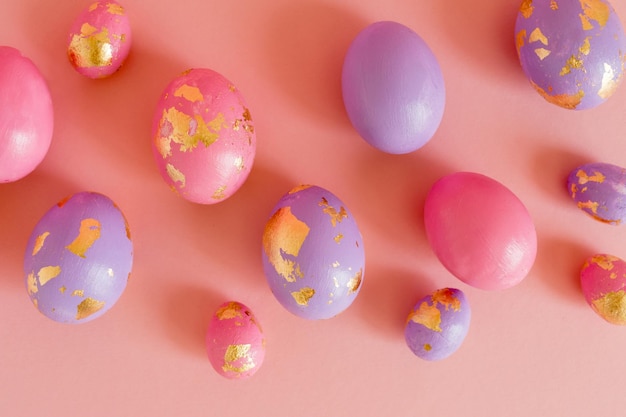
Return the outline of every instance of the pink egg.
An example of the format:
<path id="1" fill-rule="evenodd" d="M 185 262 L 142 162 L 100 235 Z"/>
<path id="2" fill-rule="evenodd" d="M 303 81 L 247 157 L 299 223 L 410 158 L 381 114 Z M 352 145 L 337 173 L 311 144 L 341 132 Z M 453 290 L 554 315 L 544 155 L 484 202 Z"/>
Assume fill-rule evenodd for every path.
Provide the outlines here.
<path id="1" fill-rule="evenodd" d="M 129 19 L 124 8 L 117 2 L 109 0 L 93 3 L 81 12 L 71 26 L 68 38 L 68 57 L 73 67 L 81 74 L 90 78 L 101 78 L 109 76 L 118 70 L 129 54 L 131 43 L 131 29 Z"/>
<path id="2" fill-rule="evenodd" d="M 598 315 L 611 324 L 620 325 L 626 325 L 626 262 L 618 257 L 606 254 L 597 254 L 588 258 L 582 268 L 580 275 L 582 291 L 587 302 Z"/>
<path id="3" fill-rule="evenodd" d="M 537 236 L 531 216 L 523 204 L 510 190 L 500 183 L 484 175 L 467 172 L 459 172 L 444 177 L 435 183 L 427 196 L 424 211 L 426 233 L 430 244 L 442 264 L 454 275 L 462 281 L 477 288 L 488 290 L 496 290 L 508 288 L 516 285 L 525 278 L 534 263 L 537 247 Z"/>
<path id="4" fill-rule="evenodd" d="M 248 307 L 238 302 L 231 301 L 222 304 L 213 315 L 209 324 L 206 335 L 206 345 L 208 357 L 210 362 L 217 373 L 229 379 L 245 379 L 256 373 L 262 364 L 265 356 L 265 340 L 259 323 Z"/>
<path id="5" fill-rule="evenodd" d="M 152 149 L 160 173 L 167 184 L 184 198 L 195 203 L 211 204 L 220 202 L 234 194 L 244 183 L 252 167 L 256 149 L 256 136 L 250 112 L 239 90 L 228 80 L 220 74 L 209 69 L 190 69 L 174 79 L 166 88 L 159 101 L 154 115 Z"/>
<path id="6" fill-rule="evenodd" d="M 6 46 L 0 46 L 0 182 L 12 182 L 20 179 L 31 173 L 43 160 L 50 147 L 53 131 L 53 107 L 49 89 L 42 75 L 32 61 L 25 57 L 16 49 Z"/>

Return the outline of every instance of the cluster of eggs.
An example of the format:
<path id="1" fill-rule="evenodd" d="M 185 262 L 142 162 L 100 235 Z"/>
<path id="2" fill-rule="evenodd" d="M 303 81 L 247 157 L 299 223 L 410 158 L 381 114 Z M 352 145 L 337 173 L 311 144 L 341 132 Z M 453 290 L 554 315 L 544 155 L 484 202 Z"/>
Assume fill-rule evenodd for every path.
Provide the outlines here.
<path id="1" fill-rule="evenodd" d="M 103 314 L 121 297 L 131 272 L 133 252 L 129 226 L 118 206 L 105 195 L 82 191 L 59 202 L 42 217 L 29 238 L 24 263 L 26 289 L 36 309 L 54 321 L 82 324 Z M 255 158 L 256 134 L 250 112 L 241 93 L 231 81 L 211 69 L 197 68 L 183 72 L 166 86 L 155 108 L 152 130 L 152 155 L 164 180 L 179 196 L 194 203 L 215 204 L 233 195 L 247 179 Z M 299 185 L 281 197 L 266 222 L 262 240 L 262 262 L 268 284 L 277 301 L 292 314 L 307 319 L 329 319 L 347 309 L 359 294 L 365 274 L 365 255 L 362 237 L 352 213 L 336 195 L 316 185 Z M 445 85 L 439 62 L 425 41 L 408 27 L 387 20 L 369 25 L 356 36 L 346 54 L 342 71 L 342 94 L 348 117 L 358 134 L 378 151 L 403 155 L 421 148 L 436 134 L 445 109 Z M 437 180 L 426 197 L 424 213 L 426 236 L 436 256 L 450 273 L 469 286 L 484 290 L 500 290 L 516 286 L 529 273 L 537 253 L 537 238 L 533 220 L 521 200 L 501 182 L 474 172 L 456 172 Z M 522 1 L 515 27 L 515 39 L 521 65 L 532 85 L 548 102 L 570 109 L 589 109 L 607 100 L 622 80 L 625 64 L 626 38 L 616 13 L 606 0 Z M 31 173 L 44 158 L 52 140 L 53 108 L 47 85 L 35 65 L 13 48 L 0 46 L 0 104 L 5 111 L 0 116 L 0 182 L 15 181 Z M 109 77 L 119 69 L 129 53 L 132 37 L 128 15 L 121 5 L 112 0 L 90 4 L 75 20 L 68 37 L 68 59 L 77 72 L 89 78 Z M 457 288 L 443 288 L 421 298 L 407 316 L 405 327 L 406 344 L 415 355 L 427 360 L 445 359 L 460 347 L 469 330 L 471 311 L 466 295 Z M 206 334 L 207 355 L 216 372 L 230 379 L 253 376 L 264 360 L 265 340 L 259 322 L 248 307 L 233 300 L 220 306 L 213 315 Z M 577 167 L 568 178 L 568 190 L 577 206 L 602 222 L 619 225 L 626 217 L 626 170 L 604 162 Z M 610 254 L 591 255 L 580 271 L 584 298 L 599 315 L 611 323 L 626 324 L 626 262 Z"/>

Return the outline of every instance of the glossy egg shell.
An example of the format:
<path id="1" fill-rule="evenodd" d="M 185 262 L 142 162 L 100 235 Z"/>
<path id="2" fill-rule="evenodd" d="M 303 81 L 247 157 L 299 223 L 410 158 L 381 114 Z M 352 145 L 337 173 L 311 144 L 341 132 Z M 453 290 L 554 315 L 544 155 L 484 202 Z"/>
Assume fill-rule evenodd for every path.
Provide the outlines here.
<path id="1" fill-rule="evenodd" d="M 35 307 L 43 314 L 54 321 L 66 323 L 84 323 L 101 316 L 117 302 L 126 287 L 132 267 L 133 250 L 128 223 L 119 208 L 107 196 L 92 192 L 80 192 L 61 201 L 46 212 L 34 228 L 27 245 L 24 260 L 25 283 L 28 294 Z"/>
<path id="2" fill-rule="evenodd" d="M 293 189 L 281 198 L 273 210 L 264 230 L 262 258 L 266 279 L 275 297 L 290 312 L 300 317 L 308 319 L 325 319 L 335 316 L 349 307 L 359 293 L 364 275 L 365 259 L 362 237 L 355 220 L 351 213 L 339 199 L 329 191 L 317 186 L 300 186 Z"/>
<path id="3" fill-rule="evenodd" d="M 128 56 L 131 47 L 132 33 L 128 15 L 123 6 L 112 0 L 93 2 L 77 16 L 69 30 L 67 50 L 69 61 L 77 72 L 92 79 L 107 77 L 118 71 Z"/>
<path id="4" fill-rule="evenodd" d="M 232 301 L 221 304 L 211 318 L 206 335 L 206 345 L 209 361 L 217 373 L 229 379 L 245 379 L 256 373 L 262 365 L 265 355 L 265 340 L 260 324 L 249 308 L 241 303 Z"/>
<path id="5" fill-rule="evenodd" d="M 405 339 L 408 346 L 415 355 L 426 360 L 433 361 L 445 359 L 458 350 L 468 333 L 471 319 L 471 310 L 464 293 L 460 290 L 452 288 L 445 288 L 436 291 L 420 300 L 408 315 L 405 327 Z"/>
<path id="6" fill-rule="evenodd" d="M 516 43 L 521 66 L 533 86 L 544 99 L 563 108 L 581 110 L 595 107 L 608 99 L 614 92 L 622 80 L 624 71 L 626 47 L 626 37 L 620 20 L 611 4 L 605 0 L 544 0 L 540 1 L 524 0 L 518 12 L 515 28 Z"/>
<path id="7" fill-rule="evenodd" d="M 582 165 L 572 170 L 568 176 L 567 187 L 572 198 L 578 207 L 595 219 L 608 224 L 617 225 L 626 220 L 626 169 L 612 164 L 597 162 Z"/>
<path id="8" fill-rule="evenodd" d="M 488 290 L 497 290 L 512 287 L 522 281 L 529 272 L 535 260 L 537 248 L 537 236 L 532 218 L 524 205 L 517 196 L 502 184 L 484 175 L 470 172 L 457 172 L 439 179 L 432 187 L 427 196 L 424 209 L 425 228 L 429 243 L 442 264 L 454 275 L 462 281 L 477 288 Z"/>
<path id="9" fill-rule="evenodd" d="M 5 46 L 0 46 L 0 183 L 16 181 L 31 173 L 42 162 L 48 151 L 52 140 L 54 119 L 52 99 L 46 82 L 38 69 L 31 60 L 25 57 L 16 49 Z"/>
<path id="10" fill-rule="evenodd" d="M 584 264 L 580 273 L 581 287 L 586 301 L 597 314 L 609 323 L 619 325 L 626 325 L 626 262 L 616 256 L 605 254 L 597 254 L 588 258 Z"/>
<path id="11" fill-rule="evenodd" d="M 249 110 L 242 95 L 234 85 L 219 73 L 209 69 L 191 69 L 175 78 L 165 89 L 159 101 L 154 115 L 152 149 L 158 168 L 165 182 L 182 197 L 195 203 L 212 204 L 220 202 L 234 194 L 245 182 L 252 167 L 256 150 L 256 134 Z"/>
<path id="12" fill-rule="evenodd" d="M 405 154 L 420 148 L 432 138 L 439 126 L 442 119 L 445 105 L 445 88 L 443 76 L 437 59 L 429 47 L 421 37 L 409 28 L 399 23 L 388 21 L 373 23 L 360 32 L 352 42 L 345 56 L 342 72 L 342 90 L 345 107 L 351 123 L 362 138 L 375 148 L 391 154 Z"/>

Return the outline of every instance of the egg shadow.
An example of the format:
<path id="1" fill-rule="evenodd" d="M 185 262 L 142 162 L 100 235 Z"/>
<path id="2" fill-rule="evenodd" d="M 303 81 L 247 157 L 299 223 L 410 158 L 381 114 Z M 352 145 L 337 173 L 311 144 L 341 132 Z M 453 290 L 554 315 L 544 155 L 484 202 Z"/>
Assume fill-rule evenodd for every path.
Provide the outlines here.
<path id="1" fill-rule="evenodd" d="M 584 299 L 580 284 L 580 271 L 586 259 L 597 252 L 593 249 L 587 246 L 563 237 L 555 236 L 545 236 L 539 235 L 538 248 L 537 256 L 534 269 L 534 273 L 538 275 L 543 283 L 557 296 L 567 301 L 577 304 L 584 303 Z"/>
<path id="2" fill-rule="evenodd" d="M 28 240 L 35 226 L 47 211 L 62 199 L 75 192 L 79 191 L 73 183 L 64 178 L 60 178 L 46 173 L 39 168 L 27 176 L 15 182 L 0 184 L 0 231 L 0 253 L 2 257 L 2 266 L 6 274 L 0 274 L 0 281 L 3 287 L 11 291 L 23 289 L 23 261 Z"/>
<path id="3" fill-rule="evenodd" d="M 567 180 L 571 171 L 582 164 L 590 162 L 589 158 L 565 149 L 553 147 L 542 147 L 537 153 L 534 158 L 532 171 L 536 185 L 548 196 L 563 201 L 568 200 L 569 193 L 567 189 Z"/>
<path id="4" fill-rule="evenodd" d="M 349 123 L 345 111 L 341 91 L 341 75 L 344 57 L 352 40 L 368 23 L 336 4 L 305 1 L 291 3 L 278 12 L 268 25 L 269 31 L 267 35 L 267 71 L 276 84 L 278 90 L 289 96 L 311 116 L 317 115 L 325 123 L 344 124 Z"/>

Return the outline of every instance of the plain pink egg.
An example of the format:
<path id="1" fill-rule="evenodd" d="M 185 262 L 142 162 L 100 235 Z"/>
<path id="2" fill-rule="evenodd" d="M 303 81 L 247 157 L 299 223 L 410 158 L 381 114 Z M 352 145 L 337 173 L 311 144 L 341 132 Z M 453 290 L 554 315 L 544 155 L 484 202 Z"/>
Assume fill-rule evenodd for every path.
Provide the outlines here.
<path id="1" fill-rule="evenodd" d="M 33 171 L 42 161 L 47 153 L 50 146 L 53 132 L 53 105 L 48 87 L 40 72 L 33 62 L 24 56 L 16 49 L 6 46 L 0 46 L 0 182 L 11 182 L 21 179 Z"/>
<path id="2" fill-rule="evenodd" d="M 442 264 L 454 275 L 462 281 L 474 287 L 486 290 L 497 290 L 515 286 L 527 276 L 535 260 L 537 247 L 537 239 L 535 227 L 529 212 L 519 198 L 502 184 L 484 175 L 468 172 L 457 172 L 442 178 L 433 185 L 426 199 L 424 211 L 426 233 L 430 244 Z"/>

